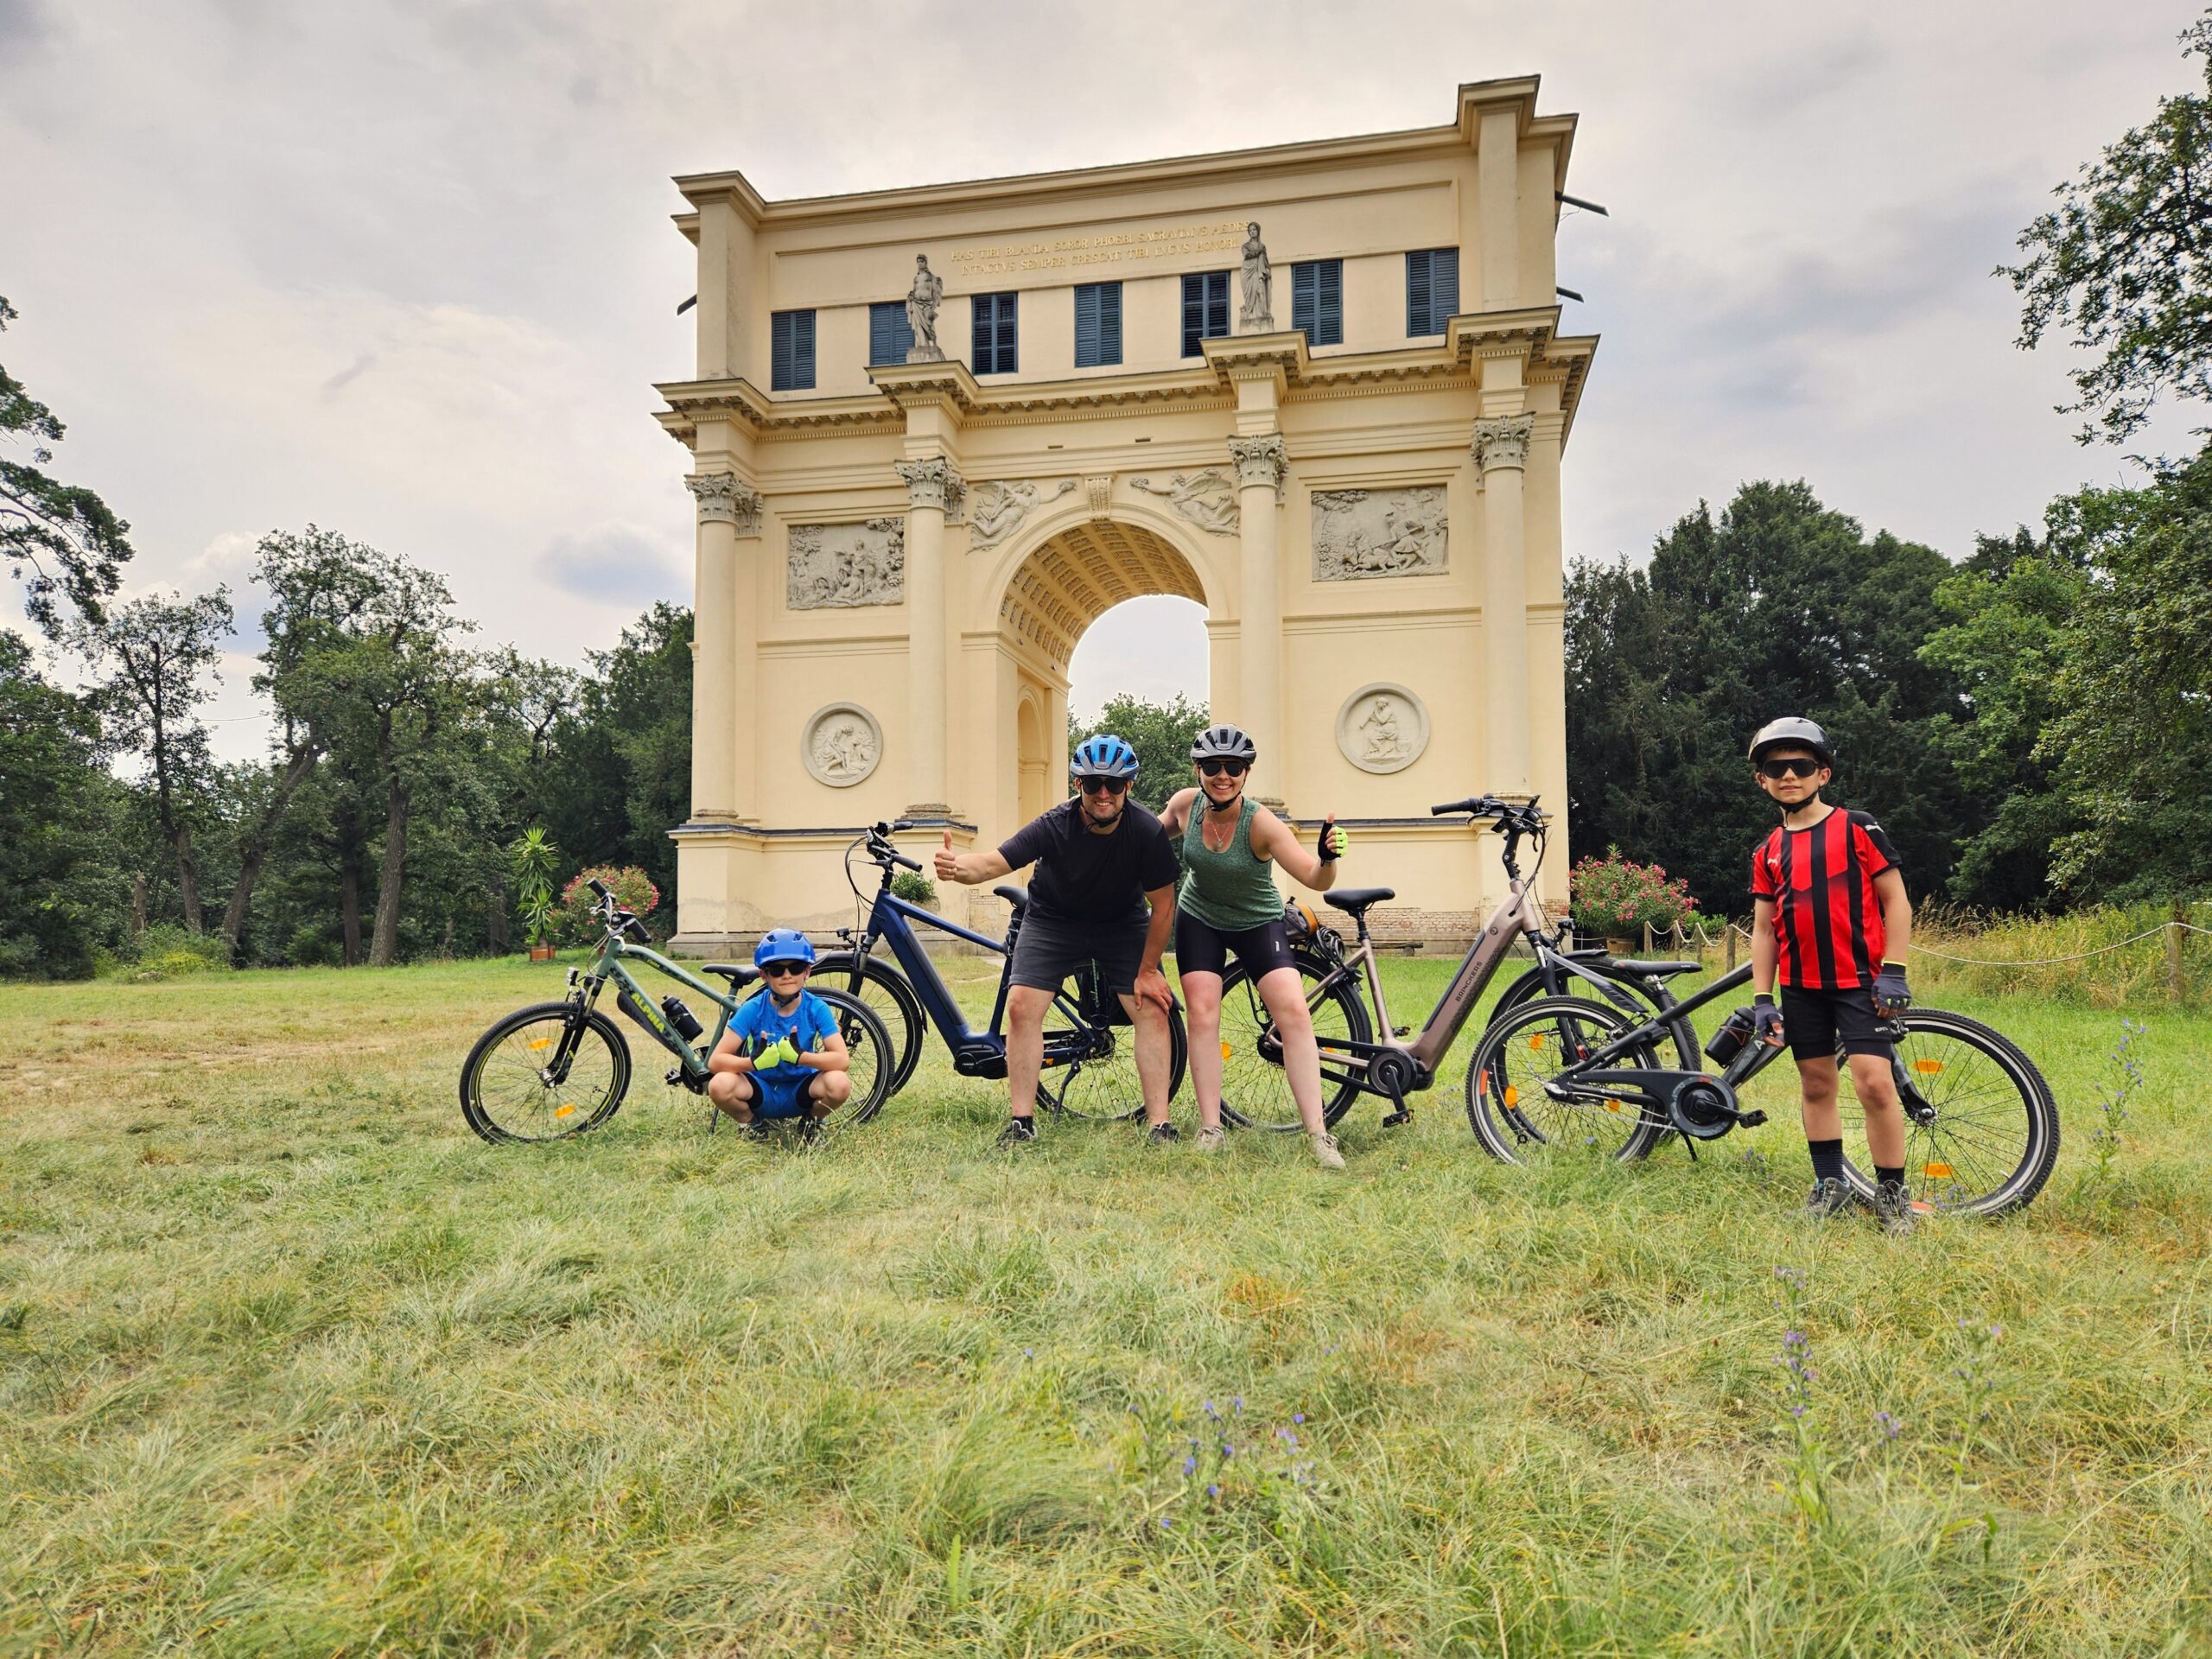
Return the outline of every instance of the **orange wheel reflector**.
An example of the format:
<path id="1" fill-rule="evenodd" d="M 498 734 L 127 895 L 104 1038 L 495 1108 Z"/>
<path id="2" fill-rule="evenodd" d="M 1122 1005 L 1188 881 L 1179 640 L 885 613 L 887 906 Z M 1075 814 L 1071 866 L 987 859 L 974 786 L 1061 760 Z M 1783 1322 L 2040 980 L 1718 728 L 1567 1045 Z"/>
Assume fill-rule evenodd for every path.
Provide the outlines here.
<path id="1" fill-rule="evenodd" d="M 1618 1114 L 1622 1110 L 1621 1103 L 1617 1100 L 1608 1099 L 1605 1104 L 1605 1109 L 1611 1113 Z"/>
<path id="2" fill-rule="evenodd" d="M 543 1050 L 551 1046 L 554 1040 L 550 1036 L 530 1041 L 527 1046 L 532 1052 Z"/>
<path id="3" fill-rule="evenodd" d="M 556 1118 L 564 1118 L 574 1114 L 577 1109 L 574 1104 L 564 1104 L 556 1109 L 555 1115 Z"/>
<path id="4" fill-rule="evenodd" d="M 1517 1106 L 1517 1090 L 1515 1086 L 1509 1084 L 1504 1090 L 1503 1100 L 1505 1106 L 1510 1109 Z"/>
<path id="5" fill-rule="evenodd" d="M 1221 1044 L 1221 1052 L 1223 1059 L 1226 1061 L 1233 1058 L 1233 1050 L 1232 1046 L 1228 1040 L 1224 1040 Z"/>
<path id="6" fill-rule="evenodd" d="M 1935 1074 L 1942 1072 L 1945 1068 L 1945 1063 L 1938 1059 L 1924 1058 L 1913 1060 L 1913 1071 L 1923 1074 Z"/>
<path id="7" fill-rule="evenodd" d="M 1949 1179 L 1955 1176 L 1954 1167 L 1948 1163 L 1930 1162 L 1923 1166 L 1923 1174 L 1930 1179 Z"/>
<path id="8" fill-rule="evenodd" d="M 1531 1036 L 1529 1040 L 1529 1047 L 1533 1051 L 1540 1051 L 1543 1046 L 1544 1038 L 1541 1033 Z"/>

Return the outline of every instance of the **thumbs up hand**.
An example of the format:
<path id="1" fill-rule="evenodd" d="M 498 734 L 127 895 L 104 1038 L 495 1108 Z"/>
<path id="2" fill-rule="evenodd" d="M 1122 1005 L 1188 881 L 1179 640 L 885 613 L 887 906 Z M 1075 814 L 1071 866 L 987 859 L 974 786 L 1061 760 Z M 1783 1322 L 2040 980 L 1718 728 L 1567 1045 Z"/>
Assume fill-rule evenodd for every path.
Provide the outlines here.
<path id="1" fill-rule="evenodd" d="M 942 846 L 934 857 L 935 872 L 939 880 L 957 881 L 960 880 L 959 865 L 959 855 L 953 851 L 951 831 L 948 829 L 944 831 Z"/>
<path id="2" fill-rule="evenodd" d="M 1325 817 L 1318 843 L 1319 856 L 1324 863 L 1332 861 L 1348 849 L 1350 838 L 1347 831 L 1335 826 L 1333 811 Z"/>

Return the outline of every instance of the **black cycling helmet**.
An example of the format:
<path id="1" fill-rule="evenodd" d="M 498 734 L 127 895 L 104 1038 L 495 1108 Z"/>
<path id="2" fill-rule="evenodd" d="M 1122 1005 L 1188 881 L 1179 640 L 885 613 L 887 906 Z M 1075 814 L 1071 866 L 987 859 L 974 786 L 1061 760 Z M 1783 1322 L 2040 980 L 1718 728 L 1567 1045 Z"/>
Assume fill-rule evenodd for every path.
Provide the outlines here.
<path id="1" fill-rule="evenodd" d="M 1810 750 L 1826 768 L 1834 769 L 1834 750 L 1821 726 L 1803 716 L 1788 715 L 1773 720 L 1760 728 L 1751 741 L 1748 753 L 1751 762 L 1756 766 L 1768 749 L 1783 747 L 1798 747 Z"/>
<path id="2" fill-rule="evenodd" d="M 1235 725 L 1221 724 L 1205 728 L 1195 739 L 1190 751 L 1190 759 L 1194 763 L 1209 759 L 1230 759 L 1250 764 L 1256 759 L 1256 747 L 1247 734 Z"/>

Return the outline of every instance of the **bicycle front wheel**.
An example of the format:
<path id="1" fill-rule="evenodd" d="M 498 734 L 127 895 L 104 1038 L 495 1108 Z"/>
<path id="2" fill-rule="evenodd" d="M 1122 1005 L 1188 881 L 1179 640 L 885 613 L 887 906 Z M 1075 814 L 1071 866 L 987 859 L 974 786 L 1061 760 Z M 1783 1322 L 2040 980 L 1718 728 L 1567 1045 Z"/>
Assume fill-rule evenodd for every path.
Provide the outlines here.
<path id="1" fill-rule="evenodd" d="M 893 966 L 871 957 L 863 969 L 857 969 L 855 954 L 842 950 L 821 956 L 809 978 L 809 988 L 817 993 L 832 988 L 857 998 L 876 1014 L 888 1037 L 893 1060 L 887 1093 L 896 1094 L 908 1084 L 920 1059 L 925 1023 L 919 1000 L 911 985 Z"/>
<path id="2" fill-rule="evenodd" d="M 2048 1085 L 2027 1055 L 1995 1030 L 1972 1019 L 1942 1010 L 1915 1007 L 1895 1019 L 1904 1031 L 1893 1051 L 1891 1075 L 1906 1111 L 1905 1179 L 1912 1198 L 1939 1211 L 1996 1216 L 2024 1206 L 2039 1192 L 2056 1164 L 2060 1141 L 2059 1114 Z M 1864 1109 L 1858 1098 L 1847 1058 L 1839 1057 L 1839 1091 L 1848 1184 L 1865 1198 L 1874 1194 L 1873 1160 L 1866 1141 Z"/>
<path id="3" fill-rule="evenodd" d="M 1552 998 L 1527 1002 L 1490 1024 L 1477 1046 L 1465 1078 L 1469 1123 L 1485 1150 L 1502 1161 L 1526 1165 L 1543 1159 L 1634 1160 L 1647 1155 L 1666 1126 L 1649 1116 L 1639 1103 L 1595 1085 L 1569 1084 L 1560 1095 L 1548 1089 L 1560 1072 L 1636 1028 L 1624 1015 L 1605 1005 L 1572 998 Z M 1615 1064 L 1620 1068 L 1656 1069 L 1660 1062 L 1649 1045 L 1624 1052 Z"/>
<path id="4" fill-rule="evenodd" d="M 465 1059 L 460 1079 L 460 1103 L 469 1128 L 490 1144 L 553 1141 L 578 1135 L 601 1124 L 618 1110 L 629 1084 L 632 1060 L 626 1040 L 608 1016 L 594 1009 L 588 1014 L 564 1075 L 555 1079 L 549 1071 L 575 1013 L 573 1003 L 556 1001 L 527 1007 L 504 1017 L 483 1033 Z"/>
<path id="5" fill-rule="evenodd" d="M 1220 1043 L 1223 1063 L 1223 1117 L 1237 1127 L 1288 1133 L 1303 1128 L 1285 1070 L 1282 1047 L 1255 984 L 1236 962 L 1223 978 Z M 1332 1056 L 1325 1044 L 1370 1042 L 1371 1024 L 1354 977 L 1320 958 L 1294 951 L 1305 1001 L 1311 1012 L 1316 1037 L 1325 1045 L 1320 1056 L 1324 1121 L 1332 1127 L 1356 1102 L 1361 1090 L 1342 1048 Z"/>

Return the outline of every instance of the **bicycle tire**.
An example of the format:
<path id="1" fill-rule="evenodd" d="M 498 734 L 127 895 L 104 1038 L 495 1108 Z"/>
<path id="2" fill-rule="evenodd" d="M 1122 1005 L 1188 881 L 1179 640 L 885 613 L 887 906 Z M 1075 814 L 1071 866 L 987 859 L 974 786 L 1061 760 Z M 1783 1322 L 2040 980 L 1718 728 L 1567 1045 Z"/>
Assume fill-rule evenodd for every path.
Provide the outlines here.
<path id="1" fill-rule="evenodd" d="M 1494 1004 L 1489 1019 L 1492 1021 L 1528 1001 L 1551 995 L 1538 968 L 1530 968 L 1509 985 Z M 1693 1026 L 1686 1020 L 1669 1019 L 1666 1031 L 1676 1051 L 1680 1068 L 1693 1071 L 1703 1069 L 1700 1046 Z M 1663 1018 L 1669 1014 L 1669 1006 L 1654 999 L 1646 987 L 1632 976 L 1608 970 L 1606 966 L 1596 962 L 1581 962 L 1576 964 L 1620 987 L 1649 1006 L 1655 1016 Z"/>
<path id="2" fill-rule="evenodd" d="M 1280 1133 L 1302 1129 L 1267 1012 L 1241 961 L 1231 965 L 1222 982 L 1223 1119 L 1239 1128 Z M 1321 956 L 1294 950 L 1292 957 L 1304 984 L 1313 981 L 1322 987 L 1318 1001 L 1313 988 L 1305 991 L 1318 1035 L 1357 1043 L 1370 1043 L 1372 1027 L 1366 1006 L 1358 995 L 1358 981 Z M 1333 1127 L 1361 1095 L 1361 1086 L 1346 1076 L 1331 1090 L 1328 1056 L 1323 1055 L 1324 1123 Z"/>
<path id="3" fill-rule="evenodd" d="M 1632 1162 L 1647 1156 L 1667 1127 L 1631 1101 L 1605 1106 L 1556 1103 L 1535 1091 L 1542 1104 L 1533 1110 L 1522 1103 L 1522 1089 L 1513 1071 L 1524 1035 L 1529 1053 L 1562 1055 L 1605 1046 L 1636 1028 L 1636 1023 L 1608 1005 L 1580 998 L 1541 998 L 1510 1012 L 1486 1028 L 1470 1060 L 1465 1085 L 1470 1126 L 1486 1152 L 1503 1163 L 1526 1165 L 1538 1146 L 1562 1154 L 1601 1154 L 1618 1162 Z M 1656 1053 L 1648 1046 L 1625 1052 L 1617 1063 L 1622 1068 L 1657 1068 Z M 1621 1126 L 1618 1146 L 1610 1128 L 1601 1136 L 1586 1133 L 1577 1148 L 1573 1131 L 1586 1121 L 1593 1127 L 1602 1121 Z M 1540 1074 L 1532 1064 L 1528 1071 L 1532 1083 Z"/>
<path id="4" fill-rule="evenodd" d="M 460 1077 L 460 1102 L 466 1122 L 483 1141 L 496 1145 L 552 1141 L 572 1137 L 605 1123 L 620 1109 L 630 1082 L 632 1065 L 626 1040 L 609 1016 L 594 1008 L 586 1017 L 586 1030 L 567 1077 L 557 1088 L 547 1084 L 531 1058 L 550 1051 L 564 1033 L 573 1011 L 573 1004 L 565 1001 L 531 1005 L 502 1017 L 480 1035 L 464 1060 Z M 595 1038 L 604 1049 L 604 1060 L 593 1056 L 587 1047 Z M 486 1074 L 492 1075 L 492 1101 L 486 1103 Z M 547 1133 L 528 1133 L 528 1128 L 543 1125 Z M 545 1029 L 530 1036 L 531 1027 Z"/>
<path id="5" fill-rule="evenodd" d="M 1044 1035 L 1048 1055 L 1057 1045 L 1068 1045 L 1080 1029 L 1103 1035 L 1104 1052 L 1094 1058 L 1046 1067 L 1039 1076 L 1039 1099 L 1058 1116 L 1102 1122 L 1128 1121 L 1143 1114 L 1141 1083 L 1135 1064 L 1133 1027 L 1116 1000 L 1111 1010 L 1101 1010 L 1098 989 L 1073 981 L 1056 996 Z M 1166 1096 L 1172 1103 L 1187 1068 L 1187 1034 L 1179 1006 L 1167 1010 L 1171 1061 Z"/>
<path id="6" fill-rule="evenodd" d="M 2024 1207 L 2043 1189 L 2056 1163 L 2061 1135 L 2057 1106 L 2046 1082 L 2028 1056 L 2001 1033 L 1972 1018 L 1940 1009 L 1915 1007 L 1897 1017 L 1908 1033 L 1897 1047 L 1893 1063 L 1936 1110 L 1935 1123 L 1923 1125 L 1907 1116 L 1906 1181 L 1913 1198 L 1944 1213 L 1997 1216 Z M 1852 1109 L 1849 1065 L 1839 1059 L 1839 1106 L 1843 1109 L 1847 1181 L 1861 1198 L 1871 1199 L 1876 1187 L 1866 1145 L 1863 1115 Z M 1959 1057 L 1961 1048 L 1983 1064 Z"/>
<path id="7" fill-rule="evenodd" d="M 925 1018 L 918 995 L 901 972 L 893 966 L 871 955 L 862 972 L 855 974 L 856 954 L 848 950 L 821 955 L 809 980 L 810 989 L 836 989 L 857 997 L 877 1014 L 895 1048 L 897 1058 L 887 1092 L 896 1094 L 907 1085 L 918 1065 L 925 1034 Z"/>

